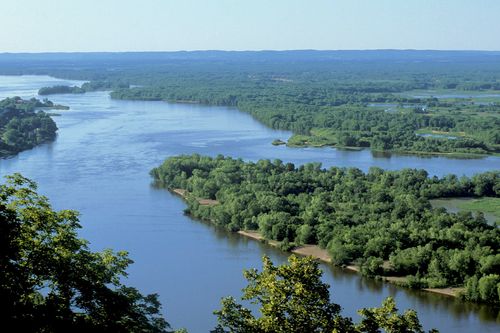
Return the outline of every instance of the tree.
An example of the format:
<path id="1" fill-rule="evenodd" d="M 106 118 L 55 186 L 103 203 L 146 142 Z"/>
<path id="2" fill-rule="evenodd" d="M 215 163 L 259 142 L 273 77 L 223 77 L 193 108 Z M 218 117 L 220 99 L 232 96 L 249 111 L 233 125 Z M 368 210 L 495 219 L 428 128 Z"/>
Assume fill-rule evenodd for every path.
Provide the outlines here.
<path id="1" fill-rule="evenodd" d="M 500 284 L 500 276 L 495 274 L 491 274 L 483 276 L 479 279 L 478 288 L 479 294 L 482 300 L 491 303 L 500 302 L 500 296 L 498 293 L 498 287 Z"/>
<path id="2" fill-rule="evenodd" d="M 379 333 L 381 328 L 387 333 L 417 333 L 424 332 L 419 322 L 417 314 L 414 310 L 407 310 L 404 314 L 400 315 L 396 306 L 394 299 L 390 297 L 382 302 L 382 307 L 378 308 L 363 309 L 358 312 L 363 318 L 357 328 L 362 332 L 372 333 Z M 437 330 L 432 330 L 429 332 L 437 332 Z"/>
<path id="3" fill-rule="evenodd" d="M 398 314 L 394 301 L 390 298 L 386 300 L 381 308 L 364 309 L 359 312 L 364 318 L 359 325 L 354 325 L 351 319 L 340 315 L 340 306 L 330 301 L 329 286 L 321 281 L 322 272 L 319 268 L 319 264 L 311 257 L 301 258 L 291 255 L 288 260 L 288 264 L 275 266 L 268 257 L 263 256 L 263 269 L 261 273 L 254 269 L 248 270 L 243 273 L 248 281 L 248 286 L 243 289 L 243 295 L 242 299 L 260 305 L 261 317 L 255 317 L 250 310 L 237 303 L 233 297 L 222 298 L 222 308 L 214 312 L 217 316 L 219 324 L 213 332 L 266 333 L 338 332 L 347 333 L 378 332 L 381 328 L 389 332 L 413 332 L 418 333 L 423 332 L 415 311 L 409 310 L 402 315 Z"/>
<path id="4" fill-rule="evenodd" d="M 314 228 L 307 224 L 303 224 L 303 225 L 299 227 L 297 231 L 297 235 L 296 239 L 298 243 L 303 244 L 314 244 L 315 241 Z"/>
<path id="5" fill-rule="evenodd" d="M 299 259 L 295 256 L 290 256 L 288 264 L 276 267 L 267 256 L 263 258 L 263 270 L 261 274 L 255 269 L 245 271 L 244 276 L 250 282 L 244 290 L 242 299 L 251 301 L 256 304 L 260 304 L 261 318 L 255 318 L 249 310 L 236 303 L 234 298 L 229 297 L 222 299 L 222 309 L 215 312 L 222 326 L 230 329 L 230 332 L 316 332 L 330 332 L 334 329 L 335 318 L 339 315 L 340 307 L 330 302 L 329 297 L 328 285 L 324 284 L 320 279 L 322 273 L 317 264 L 312 258 Z"/>
<path id="6" fill-rule="evenodd" d="M 495 254 L 497 255 L 491 255 L 484 257 L 482 257 L 480 261 L 481 267 L 480 269 L 481 273 L 486 274 L 491 274 L 496 272 L 500 272 L 500 254 Z"/>
<path id="7" fill-rule="evenodd" d="M 119 279 L 126 275 L 126 268 L 132 262 L 124 251 L 115 253 L 110 250 L 95 253 L 89 250 L 87 241 L 78 238 L 77 231 L 80 227 L 77 212 L 69 210 L 53 211 L 47 198 L 36 193 L 36 184 L 18 174 L 7 177 L 7 182 L 0 186 L 0 272 L 0 300 L 2 323 L 23 332 L 162 332 L 169 326 L 160 313 L 160 305 L 155 294 L 143 296 L 135 289 L 122 284 Z"/>

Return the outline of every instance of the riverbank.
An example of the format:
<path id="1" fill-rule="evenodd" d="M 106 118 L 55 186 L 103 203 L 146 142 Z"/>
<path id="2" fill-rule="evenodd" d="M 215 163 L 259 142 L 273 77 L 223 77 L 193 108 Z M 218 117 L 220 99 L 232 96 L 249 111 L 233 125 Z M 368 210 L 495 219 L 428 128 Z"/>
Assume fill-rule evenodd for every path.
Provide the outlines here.
<path id="1" fill-rule="evenodd" d="M 36 110 L 48 111 L 53 110 L 70 110 L 70 107 L 65 105 L 55 104 L 55 105 L 48 107 L 37 107 Z"/>
<path id="2" fill-rule="evenodd" d="M 293 248 L 290 252 L 296 254 L 303 256 L 310 256 L 328 264 L 332 264 L 332 259 L 327 250 L 315 245 L 308 244 L 299 246 Z M 266 239 L 258 231 L 245 231 L 239 230 L 237 234 L 257 241 L 262 242 L 274 247 L 280 248 L 281 242 Z M 464 288 L 454 288 L 449 287 L 445 288 L 422 288 L 421 290 L 432 293 L 453 297 L 459 297 L 460 293 L 464 291 Z M 407 279 L 406 277 L 389 276 L 380 276 L 379 278 L 383 281 L 391 283 L 402 287 L 406 287 Z M 341 268 L 361 274 L 359 266 L 352 263 Z"/>
<path id="3" fill-rule="evenodd" d="M 329 147 L 334 149 L 356 151 L 360 151 L 364 149 L 368 149 L 374 153 L 385 154 L 390 155 L 390 154 L 414 156 L 427 157 L 431 157 L 435 156 L 440 157 L 444 157 L 456 159 L 479 159 L 484 158 L 490 156 L 500 156 L 500 152 L 482 153 L 449 152 L 416 151 L 408 150 L 379 150 L 368 147 L 342 146 L 330 143 L 313 143 L 308 141 L 297 143 L 289 140 L 286 144 L 287 147 L 294 148 L 324 148 Z"/>
<path id="4" fill-rule="evenodd" d="M 311 129 L 312 135 L 306 135 L 294 133 L 286 142 L 282 140 L 274 140 L 270 143 L 275 146 L 285 145 L 291 148 L 304 148 L 308 147 L 321 148 L 330 147 L 341 150 L 360 151 L 367 148 L 370 149 L 369 144 L 359 146 L 341 145 L 335 136 L 320 134 L 325 131 L 328 132 L 332 130 L 328 128 L 316 129 Z M 180 99 L 175 99 L 145 96 L 133 96 L 122 95 L 112 90 L 109 96 L 113 99 L 120 100 L 149 101 L 163 101 L 168 103 L 181 104 L 188 104 L 210 106 L 217 106 L 234 107 L 239 111 L 249 114 L 255 119 L 266 126 L 272 128 L 272 126 L 256 116 L 251 112 L 237 107 L 237 105 L 230 104 L 208 103 L 200 100 Z M 401 150 L 370 150 L 375 153 L 379 152 L 387 154 L 395 154 L 421 156 L 439 156 L 458 159 L 478 159 L 490 156 L 500 156 L 500 151 L 489 149 L 483 153 L 453 152 L 425 151 Z M 291 131 L 288 127 L 286 130 Z"/>
<path id="5" fill-rule="evenodd" d="M 308 244 L 293 247 L 289 252 L 303 256 L 309 256 L 328 264 L 334 264 L 331 257 L 327 250 L 322 248 L 317 245 Z M 244 237 L 267 244 L 273 247 L 281 249 L 282 242 L 273 240 L 267 240 L 260 232 L 253 230 L 239 230 L 236 233 Z M 453 297 L 458 297 L 464 290 L 464 288 L 457 288 L 447 287 L 445 288 L 422 288 L 421 290 L 432 293 Z M 408 280 L 406 277 L 396 276 L 377 276 L 378 279 L 403 287 L 407 287 Z M 188 200 L 190 194 L 187 190 L 178 188 L 171 189 L 171 192 L 179 196 L 185 200 Z M 200 205 L 212 206 L 220 203 L 216 200 L 196 198 L 196 199 Z M 359 266 L 353 263 L 341 267 L 342 268 L 356 273 L 361 274 L 361 270 Z M 388 266 L 388 262 L 384 262 L 384 266 Z"/>
<path id="6" fill-rule="evenodd" d="M 195 198 L 198 202 L 200 205 L 207 206 L 213 206 L 218 204 L 220 203 L 216 200 L 211 199 Z M 176 188 L 177 189 L 173 189 L 170 191 L 186 200 L 188 200 L 190 194 L 187 190 Z"/>

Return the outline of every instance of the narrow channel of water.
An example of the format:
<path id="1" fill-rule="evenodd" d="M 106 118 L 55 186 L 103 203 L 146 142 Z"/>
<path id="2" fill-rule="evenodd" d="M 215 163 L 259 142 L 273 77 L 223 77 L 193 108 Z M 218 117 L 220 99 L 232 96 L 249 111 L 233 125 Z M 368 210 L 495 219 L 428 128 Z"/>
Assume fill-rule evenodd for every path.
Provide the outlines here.
<path id="1" fill-rule="evenodd" d="M 243 269 L 260 266 L 260 256 L 268 253 L 277 264 L 286 260 L 286 255 L 280 251 L 183 216 L 184 202 L 166 191 L 153 188 L 148 172 L 169 156 L 196 153 L 211 155 L 223 154 L 250 160 L 263 158 L 278 159 L 297 164 L 320 161 L 325 166 L 353 166 L 366 170 L 373 165 L 388 169 L 425 168 L 432 175 L 454 173 L 467 175 L 500 168 L 500 157 L 471 160 L 460 160 L 437 157 L 424 158 L 413 156 L 375 157 L 367 150 L 359 152 L 340 151 L 329 148 L 292 148 L 271 146 L 272 139 L 287 139 L 290 133 L 268 129 L 248 115 L 229 108 L 154 102 L 113 101 L 105 91 L 81 95 L 55 95 L 50 97 L 54 102 L 70 106 L 70 111 L 55 111 L 62 116 L 54 118 L 59 128 L 58 138 L 54 143 L 43 145 L 12 158 L 0 161 L 0 175 L 18 172 L 38 182 L 40 191 L 49 197 L 56 209 L 69 208 L 81 211 L 82 236 L 90 240 L 93 249 L 126 249 L 135 262 L 130 268 L 129 283 L 146 292 L 158 292 L 165 309 L 166 318 L 176 327 L 187 327 L 190 332 L 206 332 L 215 326 L 215 319 L 211 311 L 218 309 L 220 297 L 229 295 L 238 296 L 245 284 L 242 274 Z M 357 318 L 356 309 L 365 306 L 376 306 L 388 295 L 394 295 L 400 309 L 415 308 L 426 328 L 436 327 L 443 332 L 499 332 L 500 322 L 498 311 L 482 306 L 467 304 L 448 297 L 403 289 L 323 265 L 325 282 L 330 283 L 333 300 L 344 307 L 344 314 Z M 11 96 L 34 97 L 39 87 L 58 84 L 78 84 L 42 76 L 0 77 L 0 98 Z"/>

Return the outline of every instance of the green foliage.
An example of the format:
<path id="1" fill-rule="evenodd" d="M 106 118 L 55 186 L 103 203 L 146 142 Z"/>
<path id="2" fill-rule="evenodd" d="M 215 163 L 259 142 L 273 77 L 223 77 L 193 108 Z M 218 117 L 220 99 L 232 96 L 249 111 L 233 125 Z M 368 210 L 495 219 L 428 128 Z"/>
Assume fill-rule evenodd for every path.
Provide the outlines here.
<path id="1" fill-rule="evenodd" d="M 261 160 L 255 163 L 218 156 L 214 158 L 193 155 L 172 157 L 150 172 L 157 183 L 169 188 L 184 188 L 199 197 L 217 198 L 219 204 L 211 207 L 199 205 L 195 199 L 188 202 L 190 214 L 233 231 L 243 229 L 258 230 L 265 238 L 302 244 L 316 244 L 328 250 L 334 264 L 345 265 L 354 262 L 360 263 L 362 273 L 369 275 L 392 275 L 408 277 L 413 288 L 463 286 L 469 277 L 497 273 L 497 257 L 500 253 L 500 229 L 487 224 L 482 216 L 464 212 L 453 214 L 441 209 L 433 209 L 428 199 L 439 197 L 457 197 L 481 195 L 496 196 L 500 180 L 499 171 L 475 175 L 471 178 L 451 176 L 441 178 L 429 177 L 424 170 L 385 171 L 374 167 L 367 174 L 356 168 L 339 168 L 321 169 L 320 164 L 308 164 L 298 167 L 278 161 Z"/>
<path id="2" fill-rule="evenodd" d="M 500 198 L 496 198 L 486 197 L 487 198 L 476 199 L 468 201 L 463 202 L 459 202 L 457 206 L 462 210 L 473 211 L 471 212 L 480 211 L 486 213 L 490 213 L 494 215 L 499 222 L 500 220 Z M 484 188 L 478 188 L 477 190 L 480 194 L 486 191 L 491 193 L 492 192 L 498 195 L 500 194 L 500 187 L 492 189 Z"/>
<path id="3" fill-rule="evenodd" d="M 421 270 L 426 270 L 432 256 L 432 250 L 433 252 L 432 245 L 428 244 L 422 248 L 422 246 L 412 247 L 405 249 L 395 251 L 393 255 L 390 256 L 390 262 L 393 269 L 395 271 L 402 275 L 413 274 Z"/>
<path id="4" fill-rule="evenodd" d="M 287 252 L 291 251 L 295 246 L 295 244 L 289 242 L 288 238 L 285 238 L 279 245 L 279 247 L 282 251 Z"/>
<path id="5" fill-rule="evenodd" d="M 214 313 L 218 316 L 219 325 L 213 332 L 239 332 L 243 333 L 254 332 L 284 333 L 323 332 L 340 332 L 345 333 L 380 332 L 380 328 L 390 333 L 413 332 L 418 333 L 423 332 L 416 313 L 412 309 L 400 315 L 397 310 L 393 299 L 389 298 L 384 301 L 381 308 L 363 309 L 359 311 L 363 321 L 358 325 L 354 325 L 351 319 L 340 316 L 340 306 L 331 302 L 327 285 L 321 281 L 322 273 L 316 261 L 309 257 L 301 258 L 291 255 L 288 260 L 288 264 L 275 267 L 268 257 L 263 257 L 263 268 L 261 273 L 254 269 L 245 271 L 244 275 L 248 282 L 248 286 L 243 289 L 243 295 L 242 299 L 259 305 L 260 317 L 254 316 L 251 311 L 240 304 L 232 297 L 223 298 L 221 302 L 222 308 Z"/>
<path id="6" fill-rule="evenodd" d="M 479 279 L 478 288 L 481 299 L 486 302 L 493 303 L 500 303 L 500 296 L 498 293 L 498 288 L 500 285 L 500 275 L 494 274 L 490 274 L 484 276 Z"/>
<path id="7" fill-rule="evenodd" d="M 121 280 L 126 274 L 126 268 L 132 262 L 124 251 L 115 253 L 110 250 L 95 252 L 89 251 L 88 242 L 78 237 L 77 230 L 80 226 L 78 220 L 78 213 L 70 210 L 54 211 L 50 205 L 48 199 L 36 193 L 36 184 L 18 174 L 7 177 L 7 183 L 0 186 L 0 272 L 0 306 L 2 310 L 2 323 L 7 327 L 13 327 L 22 332 L 164 332 L 168 325 L 160 314 L 160 305 L 156 295 L 143 296 L 136 289 L 122 285 Z"/>
<path id="8" fill-rule="evenodd" d="M 398 314 L 398 310 L 396 307 L 395 301 L 390 297 L 382 302 L 382 307 L 378 308 L 363 309 L 358 312 L 363 318 L 358 329 L 362 332 L 380 332 L 381 329 L 388 333 L 409 333 L 416 332 L 414 333 L 424 332 L 419 322 L 417 314 L 414 310 L 407 310 L 403 315 Z M 429 332 L 437 332 L 437 330 L 432 330 Z"/>
<path id="9" fill-rule="evenodd" d="M 56 85 L 58 86 L 44 87 L 40 88 L 38 92 L 38 95 L 42 95 L 61 94 L 74 94 L 83 93 L 86 91 L 81 88 L 76 86 L 69 87 L 71 86 L 60 85 Z"/>
<path id="10" fill-rule="evenodd" d="M 480 263 L 481 267 L 480 269 L 481 273 L 486 274 L 492 274 L 496 272 L 500 272 L 500 254 L 495 254 L 497 255 L 491 255 L 481 258 Z"/>
<path id="11" fill-rule="evenodd" d="M 480 301 L 488 303 L 493 303 L 500 304 L 500 276 L 497 269 L 496 274 L 492 274 L 484 275 L 480 278 L 476 275 L 467 280 L 465 291 L 462 296 L 466 299 L 472 301 Z"/>
<path id="12" fill-rule="evenodd" d="M 307 224 L 304 224 L 297 228 L 296 232 L 297 236 L 296 237 L 296 241 L 301 244 L 314 244 L 316 243 L 316 239 L 314 229 L 311 225 Z"/>
<path id="13" fill-rule="evenodd" d="M 108 81 L 93 81 L 84 83 L 81 87 L 75 86 L 58 85 L 49 87 L 43 87 L 39 89 L 38 94 L 39 95 L 64 94 L 81 94 L 86 92 L 107 90 L 128 88 L 130 85 L 123 83 L 116 83 Z"/>
<path id="14" fill-rule="evenodd" d="M 364 275 L 369 276 L 373 276 L 382 275 L 384 271 L 383 268 L 383 259 L 374 257 L 369 257 L 362 263 L 361 268 L 361 270 Z"/>
<path id="15" fill-rule="evenodd" d="M 481 296 L 479 295 L 478 282 L 478 278 L 477 276 L 473 276 L 467 280 L 465 286 L 465 290 L 463 296 L 466 299 L 470 301 L 474 301 L 476 302 L 481 300 Z"/>
<path id="16" fill-rule="evenodd" d="M 54 107 L 53 103 L 49 101 L 45 101 L 41 102 L 35 99 L 26 100 L 17 97 L 13 98 L 8 98 L 0 101 L 0 158 L 6 156 L 18 153 L 23 150 L 30 149 L 39 144 L 54 140 L 56 136 L 57 127 L 54 121 L 44 111 L 35 112 L 35 108 L 46 107 Z"/>

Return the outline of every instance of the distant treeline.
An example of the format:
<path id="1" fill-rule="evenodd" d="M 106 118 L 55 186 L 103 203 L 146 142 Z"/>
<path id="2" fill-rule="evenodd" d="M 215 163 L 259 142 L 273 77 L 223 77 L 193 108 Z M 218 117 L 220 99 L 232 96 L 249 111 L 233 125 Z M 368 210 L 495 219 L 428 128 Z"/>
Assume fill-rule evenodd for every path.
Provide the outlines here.
<path id="1" fill-rule="evenodd" d="M 24 100 L 18 97 L 13 98 L 8 98 L 0 101 L 0 157 L 12 155 L 24 150 L 32 148 L 39 144 L 54 140 L 56 136 L 57 127 L 55 123 L 48 114 L 42 111 L 35 112 L 36 108 L 51 108 L 56 106 L 50 101 L 45 100 L 42 102 L 34 98 L 28 100 Z"/>
<path id="2" fill-rule="evenodd" d="M 55 85 L 57 86 L 46 87 L 39 88 L 38 95 L 65 94 L 74 94 L 83 93 L 86 91 L 85 90 L 77 86 Z"/>
<path id="3" fill-rule="evenodd" d="M 64 94 L 79 94 L 87 92 L 107 90 L 128 88 L 129 86 L 127 84 L 117 83 L 106 81 L 93 81 L 84 83 L 81 87 L 75 86 L 59 85 L 48 87 L 43 87 L 39 89 L 38 94 L 39 95 Z"/>
<path id="4" fill-rule="evenodd" d="M 298 50 L 294 51 L 228 52 L 220 51 L 168 52 L 84 53 L 20 54 L 0 54 L 0 73 L 12 75 L 31 74 L 51 75 L 63 78 L 90 81 L 102 81 L 107 79 L 141 85 L 151 85 L 160 78 L 179 76 L 183 78 L 194 76 L 198 73 L 211 74 L 214 80 L 224 76 L 236 78 L 238 82 L 243 77 L 260 78 L 258 77 L 291 78 L 321 82 L 326 78 L 340 82 L 353 81 L 393 82 L 398 84 L 400 90 L 422 89 L 499 90 L 500 52 L 387 50 L 355 51 L 326 51 Z"/>
<path id="5" fill-rule="evenodd" d="M 316 244 L 328 250 L 336 266 L 354 262 L 360 265 L 362 273 L 367 275 L 396 276 L 407 277 L 406 284 L 416 288 L 433 287 L 466 286 L 465 298 L 500 304 L 500 229 L 496 226 L 488 225 L 482 215 L 462 212 L 455 214 L 432 208 L 429 199 L 442 197 L 487 196 L 500 197 L 500 171 L 488 172 L 468 178 L 451 175 L 441 178 L 431 177 L 423 170 L 406 169 L 399 171 L 385 171 L 379 168 L 371 168 L 367 174 L 356 168 L 332 168 L 324 170 L 318 162 L 297 167 L 278 161 L 261 160 L 255 163 L 219 156 L 215 158 L 193 155 L 170 158 L 150 172 L 157 183 L 168 188 L 182 188 L 190 193 L 187 212 L 198 218 L 210 221 L 229 230 L 257 230 L 268 239 L 281 241 L 288 246 L 300 244 Z M 216 199 L 219 205 L 200 205 L 197 198 Z"/>

